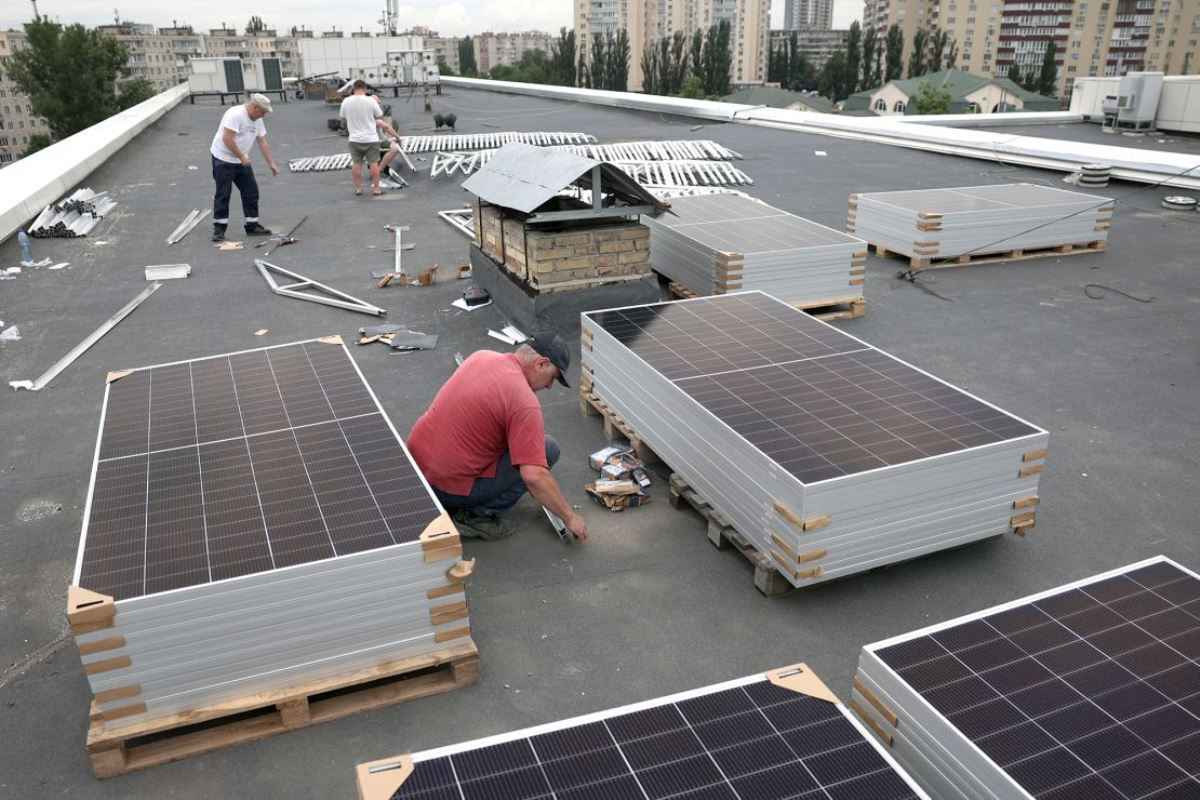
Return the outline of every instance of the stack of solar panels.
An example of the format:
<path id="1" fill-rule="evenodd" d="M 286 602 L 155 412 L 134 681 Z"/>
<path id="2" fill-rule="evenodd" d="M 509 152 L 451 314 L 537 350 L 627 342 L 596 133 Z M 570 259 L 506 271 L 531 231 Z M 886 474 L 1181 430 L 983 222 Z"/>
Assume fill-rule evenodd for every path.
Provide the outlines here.
<path id="1" fill-rule="evenodd" d="M 798 665 L 638 704 L 421 753 L 360 764 L 357 769 L 360 800 L 461 800 L 467 798 L 558 798 L 562 800 L 658 798 L 721 800 L 791 798 L 821 800 L 916 800 L 926 797 L 805 665 Z"/>
<path id="2" fill-rule="evenodd" d="M 471 645 L 463 587 L 445 574 L 461 552 L 457 534 L 338 337 L 110 374 L 68 614 L 103 723 L 110 729 L 277 690 L 455 646 Z"/>
<path id="3" fill-rule="evenodd" d="M 912 633 L 865 647 L 860 657 L 854 706 L 887 741 L 898 762 L 933 796 L 951 798 L 1034 798 L 1083 800 L 1149 798 L 1162 800 L 1200 798 L 1200 578 L 1162 556 Z"/>
<path id="4" fill-rule="evenodd" d="M 1106 242 L 1113 209 L 1113 200 L 1088 194 L 1029 184 L 1000 185 L 856 194 L 851 196 L 848 230 L 871 244 L 915 258 L 943 258 L 1075 245 L 1090 245 L 1099 250 L 1102 246 L 1094 243 Z"/>
<path id="5" fill-rule="evenodd" d="M 757 291 L 582 314 L 584 385 L 631 425 L 640 438 L 797 586 L 830 579 L 1011 531 L 1023 533 L 1033 525 L 1041 463 L 1049 434 L 763 293 Z"/>
<path id="6" fill-rule="evenodd" d="M 703 297 L 743 289 L 760 289 L 786 302 L 807 307 L 845 302 L 862 297 L 867 244 L 863 241 L 744 196 L 723 194 L 672 199 L 671 212 L 642 219 L 651 232 L 650 255 L 652 268 Z"/>

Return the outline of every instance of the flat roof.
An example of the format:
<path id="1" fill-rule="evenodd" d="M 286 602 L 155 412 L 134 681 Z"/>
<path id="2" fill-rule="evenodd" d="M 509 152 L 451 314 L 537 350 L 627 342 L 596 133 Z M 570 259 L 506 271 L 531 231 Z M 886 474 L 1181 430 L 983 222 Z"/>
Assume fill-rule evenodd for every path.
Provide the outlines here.
<path id="1" fill-rule="evenodd" d="M 349 796 L 355 763 L 453 743 L 683 691 L 803 660 L 846 700 L 861 646 L 1162 553 L 1194 569 L 1200 562 L 1195 510 L 1200 274 L 1194 262 L 1199 215 L 1164 211 L 1158 203 L 1173 191 L 1116 182 L 1094 194 L 1118 198 L 1107 252 L 926 272 L 915 283 L 895 278 L 907 262 L 869 257 L 866 317 L 835 323 L 856 336 L 1051 432 L 1037 527 L 1024 538 L 1005 536 L 773 599 L 759 595 L 744 557 L 709 546 L 700 516 L 669 507 L 664 476 L 651 486 L 652 503 L 614 515 L 591 503 L 580 488 L 594 477 L 585 457 L 606 444 L 598 418 L 581 419 L 576 393 L 557 386 L 541 395 L 548 429 L 563 447 L 555 475 L 590 523 L 592 535 L 585 545 L 563 545 L 528 499 L 513 512 L 522 530 L 508 542 L 464 544 L 467 556 L 480 558 L 469 591 L 473 634 L 481 650 L 483 682 L 478 686 L 272 737 L 103 782 L 93 779 L 84 750 L 90 692 L 62 614 L 76 551 L 107 372 L 337 334 L 349 339 L 376 318 L 272 295 L 252 264 L 257 251 L 217 252 L 209 241 L 207 221 L 174 248 L 164 240 L 192 208 L 208 208 L 212 194 L 208 146 L 222 113 L 217 105 L 181 105 L 99 167 L 85 183 L 120 202 L 87 239 L 33 241 L 35 254 L 71 267 L 29 270 L 0 285 L 0 320 L 20 326 L 21 341 L 0 344 L 2 380 L 35 378 L 145 287 L 144 266 L 188 261 L 192 277 L 169 282 L 39 393 L 9 393 L 0 405 L 0 709 L 0 794 L 102 798 Z M 290 174 L 287 158 L 344 152 L 345 140 L 327 136 L 335 108 L 316 101 L 280 102 L 265 124 L 283 174 L 272 179 L 256 154 L 264 224 L 283 231 L 308 214 L 298 244 L 279 249 L 268 260 L 389 309 L 386 321 L 441 336 L 436 350 L 396 355 L 378 344 L 351 353 L 399 430 L 405 434 L 454 368 L 454 353 L 503 346 L 485 333 L 504 324 L 495 306 L 465 314 L 449 306 L 466 285 L 449 277 L 467 257 L 468 241 L 435 214 L 471 202 L 458 177 L 429 180 L 430 154 L 413 158 L 425 173 L 383 198 L 354 197 L 348 171 Z M 757 181 L 742 190 L 789 212 L 844 231 L 849 193 L 1021 182 L 1063 187 L 1061 174 L 868 143 L 738 124 L 703 123 L 680 117 L 456 88 L 434 97 L 434 110 L 458 115 L 458 133 L 579 129 L 608 142 L 648 139 L 710 138 L 746 156 L 736 165 Z M 370 272 L 391 266 L 389 223 L 408 225 L 406 267 L 442 266 L 435 286 L 377 289 Z M 427 134 L 433 126 L 417 97 L 390 101 L 402 132 Z M 16 241 L 0 244 L 0 265 L 19 262 Z M 231 238 L 239 238 L 241 213 L 235 197 Z M 578 332 L 572 329 L 573 373 L 578 380 Z"/>
<path id="2" fill-rule="evenodd" d="M 1200 163 L 1200 136 L 1187 133 L 1164 131 L 1143 132 L 1123 131 L 1106 132 L 1098 122 L 1077 122 L 1052 124 L 1039 123 L 1029 124 L 1009 124 L 1001 126 L 980 126 L 973 129 L 1013 135 L 1040 137 L 1077 142 L 1087 145 L 1106 145 L 1154 151 L 1166 151 L 1196 155 Z"/>

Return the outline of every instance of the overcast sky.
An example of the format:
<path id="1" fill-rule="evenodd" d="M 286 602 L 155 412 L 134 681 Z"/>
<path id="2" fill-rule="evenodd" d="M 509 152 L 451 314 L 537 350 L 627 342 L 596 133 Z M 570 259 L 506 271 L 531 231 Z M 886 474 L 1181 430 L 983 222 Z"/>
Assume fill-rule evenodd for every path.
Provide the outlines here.
<path id="1" fill-rule="evenodd" d="M 37 4 L 41 13 L 64 23 L 81 22 L 90 26 L 112 22 L 116 9 L 123 20 L 152 24 L 158 27 L 170 26 L 174 20 L 206 31 L 226 23 L 242 30 L 252 13 L 260 15 L 268 26 L 283 31 L 295 25 L 321 31 L 336 27 L 342 31 L 377 30 L 385 0 L 334 3 L 327 0 L 249 0 L 245 2 L 218 2 L 195 0 L 176 0 L 168 3 L 137 0 L 88 1 L 43 0 Z M 554 32 L 572 24 L 572 0 L 400 0 L 401 28 L 422 24 L 448 37 L 487 31 L 511 31 L 538 29 Z M 0 0 L 0 28 L 18 27 L 32 17 L 32 7 L 28 0 Z M 851 21 L 861 17 L 862 0 L 835 0 L 834 27 L 848 27 Z M 784 0 L 772 0 L 772 27 L 782 27 Z"/>

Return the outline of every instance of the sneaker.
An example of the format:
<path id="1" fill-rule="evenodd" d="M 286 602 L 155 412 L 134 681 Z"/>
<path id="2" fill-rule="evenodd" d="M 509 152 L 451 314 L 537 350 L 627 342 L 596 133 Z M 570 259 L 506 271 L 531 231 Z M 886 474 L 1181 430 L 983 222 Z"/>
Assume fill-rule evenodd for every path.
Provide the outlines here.
<path id="1" fill-rule="evenodd" d="M 467 510 L 463 509 L 455 512 L 453 517 L 458 527 L 460 536 L 466 538 L 473 538 L 488 541 L 493 541 L 511 537 L 516 531 L 516 526 L 509 520 L 499 517 L 486 516 L 482 517 L 476 515 Z"/>
<path id="2" fill-rule="evenodd" d="M 211 237 L 211 241 L 216 242 L 221 242 L 225 241 L 225 232 L 221 230 L 214 229 Z"/>
<path id="3" fill-rule="evenodd" d="M 262 236 L 268 236 L 272 235 L 272 231 L 264 227 L 260 224 L 256 222 L 251 226 L 247 226 L 245 230 L 247 235 Z"/>

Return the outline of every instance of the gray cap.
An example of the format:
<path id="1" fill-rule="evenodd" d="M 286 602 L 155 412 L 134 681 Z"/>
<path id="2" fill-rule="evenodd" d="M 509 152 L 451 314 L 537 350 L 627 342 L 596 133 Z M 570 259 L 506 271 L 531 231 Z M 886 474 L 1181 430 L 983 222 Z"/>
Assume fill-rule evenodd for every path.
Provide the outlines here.
<path id="1" fill-rule="evenodd" d="M 256 93 L 250 96 L 249 101 L 267 113 L 271 113 L 273 110 L 270 99 L 262 94 Z"/>
<path id="2" fill-rule="evenodd" d="M 550 360 L 560 370 L 557 379 L 562 385 L 570 388 L 565 378 L 565 374 L 570 364 L 570 353 L 564 341 L 558 334 L 551 332 L 538 332 L 528 343 L 534 351 Z"/>

